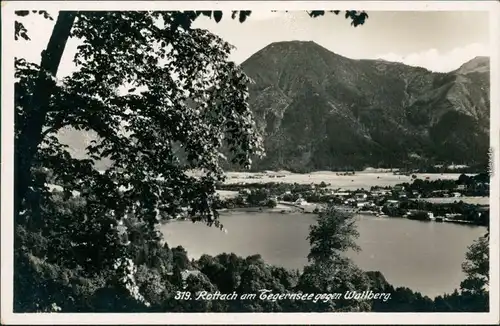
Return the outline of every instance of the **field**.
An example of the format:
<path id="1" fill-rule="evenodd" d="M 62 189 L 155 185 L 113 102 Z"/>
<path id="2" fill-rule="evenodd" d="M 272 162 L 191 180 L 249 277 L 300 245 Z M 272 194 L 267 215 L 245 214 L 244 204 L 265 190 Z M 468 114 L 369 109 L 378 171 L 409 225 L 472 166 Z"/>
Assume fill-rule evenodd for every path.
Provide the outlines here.
<path id="1" fill-rule="evenodd" d="M 308 184 L 313 183 L 317 184 L 324 182 L 331 185 L 329 186 L 335 189 L 340 188 L 349 190 L 362 189 L 360 188 L 368 189 L 373 186 L 393 186 L 400 183 L 407 182 L 411 182 L 411 176 L 398 175 L 388 172 L 357 172 L 353 175 L 346 176 L 344 175 L 339 175 L 335 172 L 324 171 L 314 172 L 307 174 L 296 174 L 285 171 L 275 172 L 266 171 L 262 173 L 228 172 L 227 174 L 228 178 L 226 183 L 230 184 L 239 183 L 265 183 L 272 182 L 291 183 Z M 453 174 L 416 174 L 418 178 L 431 180 L 442 179 L 450 179 L 457 180 L 460 174 Z"/>
<path id="2" fill-rule="evenodd" d="M 448 198 L 426 198 L 421 200 L 423 200 L 432 203 L 452 203 L 456 201 L 463 201 L 464 203 L 482 205 L 489 205 L 490 198 L 488 197 L 450 197 Z"/>

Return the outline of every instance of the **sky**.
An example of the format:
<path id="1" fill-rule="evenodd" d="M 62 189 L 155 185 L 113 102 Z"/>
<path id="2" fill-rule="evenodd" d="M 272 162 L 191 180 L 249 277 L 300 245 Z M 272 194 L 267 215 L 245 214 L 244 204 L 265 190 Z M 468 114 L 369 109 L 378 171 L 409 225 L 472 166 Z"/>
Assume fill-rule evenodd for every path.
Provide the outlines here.
<path id="1" fill-rule="evenodd" d="M 445 72 L 454 70 L 467 61 L 477 56 L 489 56 L 489 16 L 487 12 L 468 12 L 452 11 L 442 12 L 408 11 L 404 12 L 384 11 L 369 12 L 369 17 L 364 26 L 354 28 L 342 15 L 329 14 L 312 19 L 303 11 L 286 13 L 254 12 L 246 22 L 242 24 L 237 21 L 223 19 L 219 24 L 205 17 L 196 22 L 196 26 L 208 29 L 237 47 L 232 57 L 238 64 L 271 42 L 292 40 L 313 41 L 338 54 L 355 59 L 382 59 L 401 62 L 411 65 L 423 67 L 433 71 Z"/>
<path id="2" fill-rule="evenodd" d="M 303 11 L 282 12 L 254 11 L 244 24 L 230 18 L 230 12 L 226 12 L 221 22 L 217 23 L 207 17 L 198 18 L 193 27 L 208 29 L 236 47 L 231 56 L 232 60 L 239 64 L 256 52 L 273 42 L 292 40 L 313 41 L 335 53 L 354 59 L 381 59 L 400 62 L 410 65 L 423 67 L 435 72 L 446 72 L 456 69 L 469 60 L 477 56 L 490 56 L 489 12 L 437 11 L 369 11 L 369 17 L 364 25 L 356 28 L 341 14 L 337 16 L 331 13 L 321 17 L 311 18 Z M 15 54 L 39 64 L 41 51 L 45 48 L 51 33 L 54 22 L 46 20 L 37 15 L 29 15 L 23 21 L 32 40 L 28 42 L 16 42 Z M 69 40 L 59 70 L 58 77 L 66 76 L 74 70 L 72 60 L 79 40 Z M 55 19 L 57 12 L 52 12 Z"/>

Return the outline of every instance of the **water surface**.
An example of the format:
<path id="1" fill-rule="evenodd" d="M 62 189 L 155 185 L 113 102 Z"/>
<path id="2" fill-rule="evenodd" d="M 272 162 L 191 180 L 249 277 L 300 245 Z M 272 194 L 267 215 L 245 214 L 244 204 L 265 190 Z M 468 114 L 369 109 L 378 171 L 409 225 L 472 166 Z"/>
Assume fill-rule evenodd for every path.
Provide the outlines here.
<path id="1" fill-rule="evenodd" d="M 396 286 L 405 286 L 430 296 L 451 292 L 459 286 L 464 277 L 461 268 L 468 246 L 485 232 L 485 228 L 434 222 L 423 222 L 397 218 L 380 218 L 360 215 L 357 223 L 360 236 L 357 242 L 362 248 L 361 253 L 347 253 L 357 265 L 365 270 L 380 270 L 389 282 Z M 187 222 L 174 222 L 163 225 L 161 229 L 170 246 L 182 245 L 188 252 L 190 257 L 197 258 L 204 254 L 216 255 L 225 252 L 233 252 L 241 256 L 247 256 L 259 253 L 269 263 L 290 268 L 301 268 L 306 264 L 309 245 L 307 238 L 309 226 L 315 222 L 315 214 L 293 214 L 232 212 L 221 214 L 221 221 L 229 232 L 225 233 L 216 228 L 210 228 L 203 224 Z"/>

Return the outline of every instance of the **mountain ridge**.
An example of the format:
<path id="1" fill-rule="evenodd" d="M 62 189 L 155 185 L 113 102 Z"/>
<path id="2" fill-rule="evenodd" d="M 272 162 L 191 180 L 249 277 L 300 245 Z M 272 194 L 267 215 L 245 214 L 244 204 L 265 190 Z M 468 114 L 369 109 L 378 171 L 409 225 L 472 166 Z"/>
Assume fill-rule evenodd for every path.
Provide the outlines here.
<path id="1" fill-rule="evenodd" d="M 334 53 L 313 41 L 283 41 L 269 44 L 244 61 L 240 66 L 249 78 L 250 106 L 253 111 L 259 132 L 263 135 L 267 156 L 261 160 L 254 160 L 255 169 L 324 170 L 334 170 L 350 168 L 359 169 L 369 166 L 376 167 L 396 167 L 411 164 L 415 165 L 448 163 L 487 164 L 489 143 L 489 57 L 477 57 L 464 63 L 454 71 L 443 73 L 432 72 L 424 68 L 376 59 L 351 59 Z M 60 141 L 70 145 L 70 151 L 74 157 L 84 157 L 86 143 L 94 136 L 71 130 L 65 130 L 59 134 Z M 105 167 L 108 163 L 98 162 L 99 166 Z M 238 169 L 228 165 L 227 169 Z"/>
<path id="2" fill-rule="evenodd" d="M 401 165 L 416 156 L 427 162 L 461 161 L 471 164 L 483 163 L 487 158 L 489 118 L 489 59 L 482 57 L 472 59 L 453 72 L 436 73 L 420 67 L 409 66 L 402 63 L 368 59 L 353 60 L 336 54 L 313 42 L 301 41 L 271 43 L 242 63 L 243 70 L 254 81 L 250 86 L 250 101 L 260 131 L 264 138 L 268 156 L 257 164 L 261 169 L 282 168 L 336 169 L 350 167 Z M 469 140 L 452 128 L 454 124 L 470 136 Z M 442 127 L 449 131 L 448 135 L 444 134 Z"/>

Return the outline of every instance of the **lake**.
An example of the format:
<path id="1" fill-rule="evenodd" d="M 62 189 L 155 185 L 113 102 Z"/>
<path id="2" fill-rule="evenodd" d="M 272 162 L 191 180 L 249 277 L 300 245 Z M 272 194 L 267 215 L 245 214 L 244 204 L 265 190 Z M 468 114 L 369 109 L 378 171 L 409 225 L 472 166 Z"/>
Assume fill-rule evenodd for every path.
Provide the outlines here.
<path id="1" fill-rule="evenodd" d="M 414 221 L 401 218 L 386 218 L 359 216 L 357 225 L 361 236 L 357 242 L 362 248 L 361 253 L 347 253 L 357 265 L 365 270 L 381 271 L 389 282 L 395 286 L 405 286 L 432 297 L 445 293 L 449 293 L 459 286 L 464 277 L 461 268 L 468 246 L 476 239 L 485 233 L 486 228 L 443 223 Z M 307 240 L 309 226 L 315 222 L 315 214 L 285 214 L 266 212 L 257 213 L 239 212 L 223 212 L 219 218 L 229 232 L 225 233 L 216 228 L 210 228 L 203 224 L 184 221 L 176 221 L 162 225 L 161 229 L 170 247 L 181 245 L 186 249 L 191 258 L 198 258 L 203 254 L 215 255 L 225 252 L 232 252 L 244 257 L 258 253 L 269 263 L 289 268 L 301 269 L 307 262 L 307 255 L 309 251 L 309 244 Z"/>

